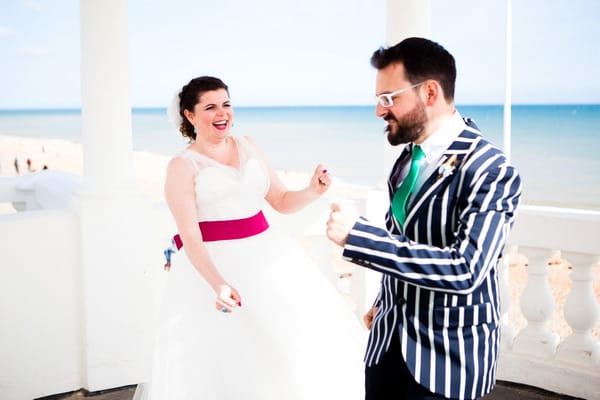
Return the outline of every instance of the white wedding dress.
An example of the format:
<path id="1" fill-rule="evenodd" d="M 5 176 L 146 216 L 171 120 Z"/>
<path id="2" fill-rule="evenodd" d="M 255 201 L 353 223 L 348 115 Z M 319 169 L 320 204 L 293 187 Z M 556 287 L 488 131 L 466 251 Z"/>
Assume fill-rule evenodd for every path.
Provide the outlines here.
<path id="1" fill-rule="evenodd" d="M 155 346 L 151 381 L 139 386 L 134 398 L 152 400 L 301 400 L 364 399 L 364 369 L 362 360 L 366 337 L 365 330 L 339 294 L 295 241 L 269 228 L 265 232 L 247 238 L 205 243 L 211 257 L 224 279 L 240 292 L 243 306 L 227 314 L 215 310 L 216 295 L 190 263 L 183 250 L 174 255 L 166 286 Z M 240 170 L 221 164 L 194 151 L 186 150 L 178 155 L 190 162 L 196 172 L 196 201 L 198 221 L 231 220 L 249 217 L 261 210 L 269 184 L 266 168 L 255 154 L 253 145 L 244 138 L 235 138 L 240 157 Z"/>

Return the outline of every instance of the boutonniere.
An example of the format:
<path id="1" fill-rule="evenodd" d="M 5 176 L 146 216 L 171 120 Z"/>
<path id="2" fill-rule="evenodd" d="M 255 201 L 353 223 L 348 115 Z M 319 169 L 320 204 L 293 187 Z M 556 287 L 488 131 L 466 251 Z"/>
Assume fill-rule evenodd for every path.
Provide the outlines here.
<path id="1" fill-rule="evenodd" d="M 448 158 L 445 163 L 440 166 L 438 170 L 438 179 L 442 178 L 446 178 L 447 176 L 451 175 L 453 171 L 455 168 L 457 161 L 457 156 L 458 155 L 454 154 Z"/>

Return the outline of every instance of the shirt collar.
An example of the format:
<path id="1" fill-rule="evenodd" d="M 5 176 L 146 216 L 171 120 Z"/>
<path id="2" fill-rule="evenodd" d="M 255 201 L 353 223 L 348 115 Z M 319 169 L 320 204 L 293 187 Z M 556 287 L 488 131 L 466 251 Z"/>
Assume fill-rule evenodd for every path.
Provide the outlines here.
<path id="1" fill-rule="evenodd" d="M 425 155 L 425 158 L 428 164 L 436 162 L 443 154 L 466 127 L 463 119 L 459 112 L 455 111 L 453 115 L 448 119 L 420 145 Z"/>

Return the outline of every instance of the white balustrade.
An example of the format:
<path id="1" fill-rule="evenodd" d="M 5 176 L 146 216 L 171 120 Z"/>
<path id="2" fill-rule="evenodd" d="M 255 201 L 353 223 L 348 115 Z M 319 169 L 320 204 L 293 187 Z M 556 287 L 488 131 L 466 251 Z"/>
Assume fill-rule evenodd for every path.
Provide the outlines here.
<path id="1" fill-rule="evenodd" d="M 600 400 L 600 343 L 593 329 L 597 329 L 600 311 L 593 289 L 599 251 L 597 242 L 600 232 L 600 212 L 584 212 L 580 210 L 546 209 L 542 207 L 521 207 L 499 271 L 502 321 L 502 343 L 496 379 L 535 386 L 556 392 L 591 400 Z M 21 293 L 28 293 L 28 302 L 20 305 L 18 311 L 6 315 L 8 326 L 21 327 L 18 332 L 13 329 L 5 332 L 8 340 L 0 341 L 0 353 L 15 355 L 30 354 L 20 368 L 5 374 L 0 390 L 0 398 L 30 398 L 77 389 L 85 384 L 86 367 L 80 362 L 85 351 L 80 345 L 85 342 L 81 284 L 81 251 L 77 214 L 49 210 L 15 214 L 0 217 L 0 243 L 8 244 L 7 249 L 13 248 L 12 243 L 45 243 L 47 251 L 41 254 L 5 252 L 7 268 L 4 272 L 4 304 L 17 304 Z M 352 303 L 359 318 L 372 302 L 378 290 L 380 274 L 341 261 L 340 251 L 323 236 L 328 204 L 320 202 L 299 217 L 296 225 L 292 216 L 286 216 L 286 228 L 290 224 L 295 232 L 301 231 L 318 262 L 323 264 L 341 293 Z M 548 327 L 548 319 L 556 317 L 555 301 L 550 288 L 548 259 L 555 257 L 556 249 L 560 249 L 562 258 L 572 265 L 570 276 L 572 285 L 564 306 L 564 323 L 573 332 L 561 341 Z M 47 312 L 43 306 L 54 307 L 45 299 L 46 291 L 31 291 L 31 276 L 37 276 L 44 271 L 52 271 L 53 292 L 70 294 L 76 298 L 63 300 L 75 308 L 68 313 Z M 519 303 L 512 299 L 508 278 L 509 260 L 523 254 L 528 260 L 526 286 Z M 385 192 L 375 191 L 367 196 L 365 203 L 357 202 L 361 211 L 377 223 L 388 200 Z M 56 346 L 45 346 L 44 352 L 36 351 L 47 342 L 41 341 L 36 324 L 18 325 L 22 315 L 54 332 L 53 337 L 72 338 Z M 522 308 L 527 325 L 514 335 L 517 327 L 508 312 L 516 307 Z M 39 376 L 39 364 L 48 360 L 55 362 L 52 379 Z M 156 218 L 160 215 L 161 227 L 157 232 L 171 232 L 172 222 L 165 210 L 157 211 Z M 165 239 L 162 235 L 155 240 L 147 241 L 135 254 L 145 254 L 148 248 L 159 248 Z M 35 229 L 30 228 L 37 218 L 52 218 L 50 223 L 37 224 Z M 70 240 L 65 240 L 65 234 L 58 235 L 48 227 L 56 227 L 69 234 Z M 138 262 L 153 270 L 154 261 L 143 259 Z M 132 365 L 127 374 L 132 377 L 136 370 Z M 130 377 L 125 384 L 138 383 Z M 45 318 L 52 314 L 52 322 Z"/>
<path id="2" fill-rule="evenodd" d="M 497 379 L 535 386 L 555 392 L 592 400 L 600 400 L 600 340 L 591 334 L 600 317 L 598 302 L 593 290 L 594 280 L 598 278 L 594 271 L 600 252 L 597 240 L 600 235 L 600 212 L 543 207 L 521 206 L 505 251 L 506 257 L 527 256 L 527 281 L 519 303 L 507 303 L 506 299 L 511 292 L 506 273 L 506 262 L 500 272 L 501 311 L 503 318 L 502 333 L 503 339 L 498 367 Z M 571 288 L 564 305 L 564 320 L 556 316 L 556 309 L 560 310 L 563 304 L 556 303 L 550 286 L 549 275 L 551 268 L 547 260 L 556 258 L 557 252 L 563 260 L 572 266 L 570 277 Z M 511 344 L 512 329 L 516 328 L 515 319 L 507 322 L 509 309 L 513 307 L 520 307 L 527 325 L 518 332 Z M 564 339 L 565 331 L 555 325 L 557 319 L 563 328 L 568 326 L 572 333 Z M 551 317 L 554 331 L 560 329 L 563 340 L 547 326 Z M 570 282 L 561 282 L 562 286 Z"/>

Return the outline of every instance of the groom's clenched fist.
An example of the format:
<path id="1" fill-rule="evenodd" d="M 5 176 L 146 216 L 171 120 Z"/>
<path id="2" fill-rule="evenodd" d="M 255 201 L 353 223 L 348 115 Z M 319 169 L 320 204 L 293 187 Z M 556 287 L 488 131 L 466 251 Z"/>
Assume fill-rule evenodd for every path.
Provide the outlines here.
<path id="1" fill-rule="evenodd" d="M 354 206 L 347 204 L 342 205 L 342 204 L 335 202 L 331 206 L 331 210 L 327 224 L 326 235 L 330 240 L 340 246 L 344 246 L 346 242 L 348 235 L 358 218 L 358 212 Z"/>

